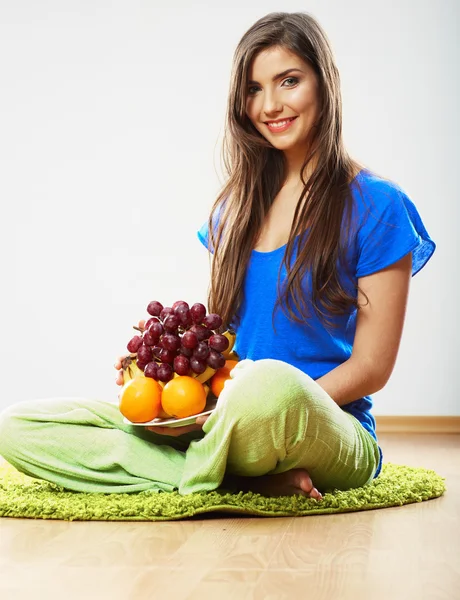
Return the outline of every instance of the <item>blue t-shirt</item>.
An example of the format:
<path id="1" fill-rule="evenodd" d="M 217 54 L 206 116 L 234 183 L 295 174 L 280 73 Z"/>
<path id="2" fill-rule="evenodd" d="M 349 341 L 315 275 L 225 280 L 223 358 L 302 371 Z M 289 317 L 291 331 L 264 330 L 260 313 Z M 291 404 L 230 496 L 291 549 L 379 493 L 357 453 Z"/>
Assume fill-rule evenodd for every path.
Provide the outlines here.
<path id="1" fill-rule="evenodd" d="M 272 314 L 277 296 L 278 271 L 287 245 L 285 245 L 270 252 L 252 251 L 245 275 L 242 303 L 238 310 L 240 321 L 236 331 L 237 335 L 234 349 L 241 359 L 249 358 L 255 360 L 266 358 L 278 359 L 293 365 L 316 380 L 344 362 L 351 356 L 356 326 L 357 309 L 353 308 L 345 315 L 330 317 L 339 326 L 333 330 L 326 329 L 313 310 L 308 298 L 311 287 L 311 274 L 307 272 L 302 286 L 311 317 L 308 326 L 293 322 L 278 308 L 274 318 L 276 333 L 272 326 Z M 425 229 L 420 216 L 412 201 L 396 183 L 383 179 L 364 168 L 351 183 L 353 202 L 352 218 L 356 224 L 347 247 L 347 259 L 353 284 L 357 283 L 358 278 L 369 275 L 385 268 L 412 252 L 412 277 L 428 262 L 436 247 Z M 366 396 L 340 407 L 356 417 L 367 431 L 376 439 L 375 420 L 371 413 L 372 397 Z M 199 239 L 208 249 L 208 226 L 206 221 L 198 232 Z M 292 261 L 296 259 L 298 243 L 302 241 L 302 235 L 297 236 Z M 285 278 L 286 270 L 284 265 L 281 272 L 281 284 Z M 382 455 L 380 448 L 380 463 L 375 476 L 381 471 Z M 343 272 L 342 284 L 347 285 L 348 278 Z M 349 291 L 356 294 L 354 288 L 346 286 Z M 361 192 L 357 189 L 356 182 L 360 184 Z"/>

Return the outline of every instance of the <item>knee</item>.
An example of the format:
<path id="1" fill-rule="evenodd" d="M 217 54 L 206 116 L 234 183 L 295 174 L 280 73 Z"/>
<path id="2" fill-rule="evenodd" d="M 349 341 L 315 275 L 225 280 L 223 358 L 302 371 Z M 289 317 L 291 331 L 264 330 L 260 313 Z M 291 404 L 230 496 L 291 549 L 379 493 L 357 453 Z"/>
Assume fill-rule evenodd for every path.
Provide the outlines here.
<path id="1" fill-rule="evenodd" d="M 32 400 L 25 400 L 12 405 L 8 407 L 0 412 L 0 455 L 10 462 L 13 456 L 18 453 L 18 448 L 23 447 L 26 442 L 27 431 L 34 414 L 36 413 L 36 401 Z"/>
<path id="2" fill-rule="evenodd" d="M 309 405 L 309 401 L 314 400 L 322 393 L 328 396 L 313 379 L 295 367 L 283 361 L 272 359 L 262 359 L 257 361 L 247 360 L 241 361 L 232 372 L 232 378 L 227 381 L 219 399 L 219 403 L 225 404 L 228 411 L 235 415 L 246 415 L 251 414 L 265 417 L 269 419 L 285 410 L 300 407 L 304 410 Z"/>

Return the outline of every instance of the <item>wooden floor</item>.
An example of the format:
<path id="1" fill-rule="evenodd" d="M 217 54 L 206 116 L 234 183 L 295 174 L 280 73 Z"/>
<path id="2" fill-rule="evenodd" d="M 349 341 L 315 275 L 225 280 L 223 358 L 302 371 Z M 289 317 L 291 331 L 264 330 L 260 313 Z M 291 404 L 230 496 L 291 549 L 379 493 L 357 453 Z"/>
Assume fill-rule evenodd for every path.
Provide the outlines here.
<path id="1" fill-rule="evenodd" d="M 460 593 L 460 435 L 381 434 L 380 440 L 387 462 L 430 468 L 447 478 L 447 491 L 443 497 L 423 503 L 374 511 L 295 518 L 265 518 L 213 516 L 177 522 L 138 523 L 126 522 L 70 522 L 2 518 L 0 522 L 0 596 L 2 600 L 40 599 L 141 600 L 148 599 L 279 600 L 283 599 L 372 600 L 459 600 Z"/>

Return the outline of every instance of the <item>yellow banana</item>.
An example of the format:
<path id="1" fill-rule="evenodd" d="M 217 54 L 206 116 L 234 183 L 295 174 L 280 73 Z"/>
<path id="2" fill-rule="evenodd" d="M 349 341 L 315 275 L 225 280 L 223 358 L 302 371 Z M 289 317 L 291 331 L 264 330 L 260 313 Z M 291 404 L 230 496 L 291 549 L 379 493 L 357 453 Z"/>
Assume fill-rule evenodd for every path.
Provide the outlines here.
<path id="1" fill-rule="evenodd" d="M 226 330 L 222 335 L 226 337 L 229 341 L 229 345 L 227 349 L 223 352 L 222 353 L 226 360 L 235 360 L 232 355 L 236 354 L 231 352 L 233 351 L 232 350 L 236 340 L 236 335 L 234 331 L 232 330 Z"/>
<path id="2" fill-rule="evenodd" d="M 144 376 L 144 374 L 140 368 L 137 365 L 136 359 L 131 356 L 126 356 L 122 362 L 123 375 L 123 379 L 124 385 L 130 380 L 136 377 L 140 376 Z"/>
<path id="3" fill-rule="evenodd" d="M 205 371 L 202 373 L 198 375 L 195 374 L 193 375 L 199 382 L 204 383 L 210 379 L 214 374 L 216 371 L 216 369 L 214 369 L 209 366 L 207 366 Z"/>

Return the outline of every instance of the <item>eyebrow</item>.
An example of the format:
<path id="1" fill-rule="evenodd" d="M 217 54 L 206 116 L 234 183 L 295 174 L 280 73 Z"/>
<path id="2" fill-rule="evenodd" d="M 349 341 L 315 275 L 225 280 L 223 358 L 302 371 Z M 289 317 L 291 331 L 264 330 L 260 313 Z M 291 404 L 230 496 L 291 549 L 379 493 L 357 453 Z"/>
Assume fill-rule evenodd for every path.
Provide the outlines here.
<path id="1" fill-rule="evenodd" d="M 276 75 L 272 78 L 272 81 L 275 82 L 283 77 L 289 73 L 295 71 L 299 71 L 297 72 L 303 73 L 304 72 L 297 68 L 290 68 Z M 248 80 L 248 85 L 257 84 L 261 85 L 259 83 L 259 82 L 252 80 Z"/>

